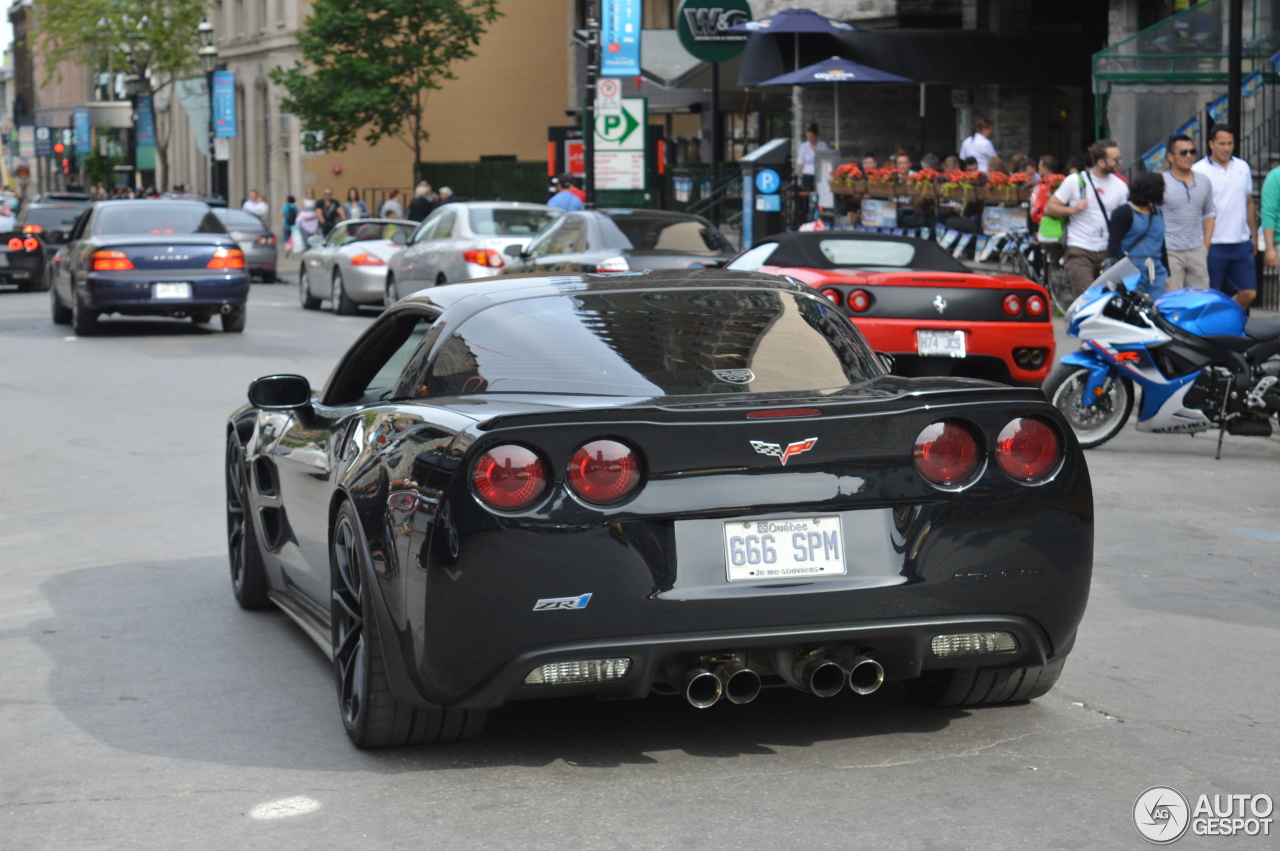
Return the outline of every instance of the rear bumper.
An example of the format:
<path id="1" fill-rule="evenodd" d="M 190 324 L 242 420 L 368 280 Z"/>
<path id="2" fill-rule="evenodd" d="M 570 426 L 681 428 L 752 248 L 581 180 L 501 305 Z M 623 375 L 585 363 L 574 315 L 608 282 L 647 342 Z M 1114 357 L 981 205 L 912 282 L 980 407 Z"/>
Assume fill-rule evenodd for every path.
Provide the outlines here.
<path id="1" fill-rule="evenodd" d="M 246 271 L 216 274 L 193 274 L 188 270 L 182 272 L 142 273 L 95 273 L 88 276 L 85 286 L 77 288 L 77 296 L 86 308 L 103 312 L 115 312 L 133 315 L 186 315 L 195 310 L 216 310 L 224 306 L 236 306 L 245 304 L 249 291 L 249 276 Z M 154 284 L 167 282 L 191 284 L 191 298 L 156 298 Z"/>
<path id="2" fill-rule="evenodd" d="M 1053 366 L 1055 343 L 1051 322 L 932 322 L 924 320 L 865 319 L 850 315 L 851 320 L 867 339 L 874 350 L 896 356 L 918 357 L 916 330 L 964 330 L 967 358 L 928 358 L 932 361 L 950 362 L 946 371 L 924 373 L 986 378 L 990 377 L 986 369 L 968 370 L 965 361 L 995 358 L 1005 363 L 1011 383 L 1038 387 L 1047 377 Z M 1016 349 L 1045 349 L 1041 366 L 1027 369 L 1015 359 Z"/>
<path id="3" fill-rule="evenodd" d="M 349 298 L 356 302 L 363 304 L 381 303 L 384 297 L 388 270 L 386 265 L 378 266 L 347 266 L 342 268 L 344 290 Z"/>

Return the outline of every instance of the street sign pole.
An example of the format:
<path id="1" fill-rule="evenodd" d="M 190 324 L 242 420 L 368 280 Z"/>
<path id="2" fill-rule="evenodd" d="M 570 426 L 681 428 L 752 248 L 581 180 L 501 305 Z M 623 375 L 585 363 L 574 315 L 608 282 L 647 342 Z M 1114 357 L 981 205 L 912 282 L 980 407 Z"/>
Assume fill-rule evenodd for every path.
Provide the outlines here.
<path id="1" fill-rule="evenodd" d="M 597 0 L 588 0 L 586 25 L 587 37 L 586 89 L 584 111 L 584 183 L 583 190 L 586 196 L 586 207 L 592 207 L 594 203 L 595 179 L 595 105 L 599 59 L 600 25 L 597 13 Z"/>

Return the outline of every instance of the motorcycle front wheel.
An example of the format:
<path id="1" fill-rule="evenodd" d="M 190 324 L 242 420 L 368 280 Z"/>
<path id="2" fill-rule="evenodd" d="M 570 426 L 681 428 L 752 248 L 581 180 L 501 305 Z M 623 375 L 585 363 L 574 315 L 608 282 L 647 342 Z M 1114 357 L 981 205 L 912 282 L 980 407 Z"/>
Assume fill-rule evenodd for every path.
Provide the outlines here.
<path id="1" fill-rule="evenodd" d="M 1082 448 L 1093 448 L 1106 442 L 1120 432 L 1131 413 L 1134 401 L 1133 386 L 1127 378 L 1119 377 L 1112 380 L 1101 396 L 1096 397 L 1092 405 L 1083 405 L 1083 396 L 1089 373 L 1084 367 L 1058 363 L 1043 385 L 1044 396 L 1066 417 Z"/>

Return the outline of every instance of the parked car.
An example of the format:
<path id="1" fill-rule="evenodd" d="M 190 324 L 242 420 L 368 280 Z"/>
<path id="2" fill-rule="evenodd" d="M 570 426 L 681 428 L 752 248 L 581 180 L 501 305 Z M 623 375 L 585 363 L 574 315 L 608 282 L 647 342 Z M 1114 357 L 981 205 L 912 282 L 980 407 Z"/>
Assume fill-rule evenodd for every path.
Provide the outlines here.
<path id="1" fill-rule="evenodd" d="M 257 216 L 242 210 L 237 210 L 224 207 L 215 207 L 213 211 L 242 250 L 250 276 L 257 276 L 264 282 L 273 282 L 277 281 L 278 249 L 277 238 L 268 226 Z"/>
<path id="2" fill-rule="evenodd" d="M 410 237 L 404 249 L 393 254 L 389 261 L 386 287 L 387 307 L 403 295 L 425 287 L 498 275 L 511 259 L 502 251 L 513 245 L 523 248 L 548 224 L 562 215 L 563 211 L 544 205 L 515 202 L 451 202 L 434 210 Z"/>
<path id="3" fill-rule="evenodd" d="M 512 246 L 503 250 L 512 260 L 501 270 L 504 274 L 604 272 L 620 272 L 632 270 L 711 267 L 721 266 L 735 254 L 732 245 L 710 221 L 690 214 L 644 209 L 602 209 L 567 214 L 546 226 L 527 247 Z"/>
<path id="4" fill-rule="evenodd" d="M 1029 700 L 1047 692 L 1059 676 L 1084 612 L 1092 567 L 1093 510 L 1088 469 L 1068 424 L 1038 390 L 971 381 L 891 377 L 844 315 L 806 285 L 772 276 L 720 271 L 672 270 L 624 275 L 525 276 L 433 287 L 400 300 L 368 326 L 317 393 L 303 376 L 277 374 L 256 380 L 226 425 L 226 518 L 232 592 L 245 609 L 279 606 L 332 659 L 345 732 L 361 748 L 455 740 L 479 734 L 486 712 L 508 701 L 583 695 L 607 698 L 682 697 L 695 707 L 749 703 L 766 687 L 789 687 L 823 697 L 874 692 L 885 679 L 900 680 L 924 703 L 953 706 Z"/>
<path id="5" fill-rule="evenodd" d="M 1042 286 L 1017 275 L 973 272 L 933 241 L 914 237 L 864 232 L 815 231 L 786 233 L 766 237 L 732 260 L 726 268 L 791 276 L 810 284 L 853 320 L 875 350 L 893 356 L 895 373 L 910 376 L 952 375 L 1039 387 L 1053 366 L 1055 346 L 1048 293 Z"/>
<path id="6" fill-rule="evenodd" d="M 361 305 L 383 305 L 386 298 L 387 260 L 405 245 L 420 223 L 406 220 L 378 218 L 357 218 L 338 223 L 327 236 L 316 234 L 308 238 L 308 248 L 300 255 L 299 296 L 303 309 L 318 309 L 324 299 L 328 299 L 334 313 L 345 315 L 356 313 Z"/>
<path id="7" fill-rule="evenodd" d="M 43 291 L 49 288 L 49 265 L 59 245 L 65 244 L 69 232 L 86 205 L 75 202 L 59 201 L 44 201 L 25 203 L 17 215 L 14 232 L 0 233 L 0 283 L 14 284 L 21 291 Z"/>
<path id="8" fill-rule="evenodd" d="M 54 323 L 72 325 L 77 336 L 95 332 L 99 316 L 114 313 L 129 316 L 155 316 L 188 317 L 201 324 L 220 314 L 223 331 L 236 333 L 244 330 L 249 282 L 243 254 L 207 205 L 192 201 L 121 201 L 96 202 L 77 219 L 66 245 L 61 247 L 51 262 L 51 310 Z"/>

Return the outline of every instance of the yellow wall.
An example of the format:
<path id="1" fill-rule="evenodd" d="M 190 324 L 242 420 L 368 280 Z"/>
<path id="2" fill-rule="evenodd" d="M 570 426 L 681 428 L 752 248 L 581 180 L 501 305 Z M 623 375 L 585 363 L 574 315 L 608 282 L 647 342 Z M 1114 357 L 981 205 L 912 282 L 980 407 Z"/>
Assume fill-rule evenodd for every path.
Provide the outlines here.
<path id="1" fill-rule="evenodd" d="M 562 126 L 572 120 L 565 117 L 569 88 L 569 46 L 572 0 L 503 0 L 498 7 L 503 14 L 482 37 L 473 58 L 451 67 L 457 79 L 444 81 L 440 90 L 427 92 L 427 128 L 431 135 L 423 150 L 423 162 L 475 162 L 483 155 L 516 155 L 520 161 L 546 162 L 547 126 Z M 413 151 L 399 139 L 384 139 L 374 148 L 360 140 L 343 152 L 306 157 L 303 161 L 305 185 L 332 186 L 337 197 L 345 197 L 346 187 L 371 188 L 399 187 L 407 191 L 412 184 Z M 333 173 L 335 165 L 342 169 L 340 176 Z"/>

